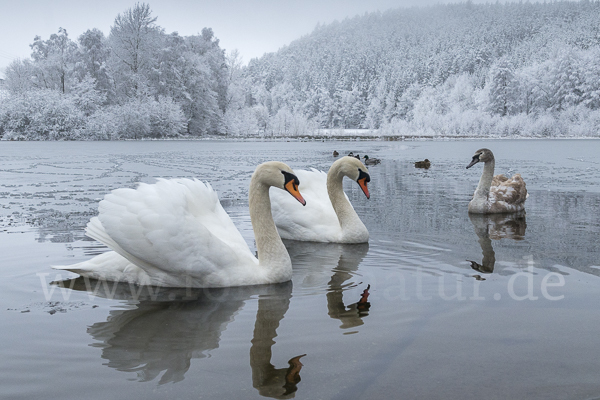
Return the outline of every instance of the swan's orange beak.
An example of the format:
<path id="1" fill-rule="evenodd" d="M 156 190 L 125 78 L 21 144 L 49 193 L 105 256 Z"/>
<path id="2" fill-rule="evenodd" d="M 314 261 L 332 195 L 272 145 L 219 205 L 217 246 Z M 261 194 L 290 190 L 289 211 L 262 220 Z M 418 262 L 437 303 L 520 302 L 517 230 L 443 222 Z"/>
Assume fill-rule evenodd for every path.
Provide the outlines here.
<path id="1" fill-rule="evenodd" d="M 359 167 L 359 175 L 357 181 L 363 192 L 367 198 L 368 200 L 370 197 L 369 191 L 366 183 L 370 182 L 370 175 L 366 172 L 362 170 Z"/>
<path id="2" fill-rule="evenodd" d="M 367 177 L 360 179 L 357 181 L 360 187 L 367 198 L 368 199 L 370 198 L 370 194 L 367 185 Z"/>
<path id="3" fill-rule="evenodd" d="M 285 183 L 285 189 L 296 199 L 304 206 L 306 205 L 306 201 L 305 200 L 300 193 L 298 189 L 298 187 L 297 180 L 292 179 Z"/>

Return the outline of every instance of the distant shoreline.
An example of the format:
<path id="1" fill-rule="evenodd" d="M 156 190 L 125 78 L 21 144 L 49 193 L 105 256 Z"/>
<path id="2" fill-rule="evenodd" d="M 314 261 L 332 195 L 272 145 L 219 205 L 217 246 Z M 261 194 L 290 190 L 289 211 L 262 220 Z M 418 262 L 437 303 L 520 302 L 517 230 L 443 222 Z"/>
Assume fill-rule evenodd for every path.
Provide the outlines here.
<path id="1" fill-rule="evenodd" d="M 266 141 L 264 142 L 274 141 L 278 142 L 283 141 L 446 141 L 463 140 L 467 141 L 480 140 L 600 140 L 600 137 L 558 136 L 549 137 L 535 136 L 516 136 L 512 137 L 504 136 L 424 136 L 414 135 L 408 136 L 404 135 L 400 136 L 380 136 L 376 135 L 366 136 L 354 136 L 350 135 L 330 136 L 309 135 L 289 136 L 254 136 L 242 137 L 211 135 L 212 136 L 196 137 L 160 138 L 124 139 L 104 140 L 0 140 L 0 142 L 91 142 L 136 142 L 159 141 Z"/>

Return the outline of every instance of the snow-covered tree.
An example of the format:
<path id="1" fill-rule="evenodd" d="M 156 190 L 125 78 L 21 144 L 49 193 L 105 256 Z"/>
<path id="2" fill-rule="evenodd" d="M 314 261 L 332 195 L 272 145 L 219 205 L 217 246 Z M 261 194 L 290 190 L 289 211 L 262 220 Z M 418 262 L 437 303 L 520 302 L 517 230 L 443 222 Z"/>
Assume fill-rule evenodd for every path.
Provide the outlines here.
<path id="1" fill-rule="evenodd" d="M 85 32 L 79 36 L 78 41 L 79 45 L 76 58 L 75 71 L 80 81 L 88 76 L 95 80 L 96 89 L 108 95 L 112 93 L 111 77 L 108 68 L 108 62 L 110 55 L 110 49 L 107 44 L 107 41 L 103 33 L 99 30 L 94 28 Z"/>
<path id="2" fill-rule="evenodd" d="M 32 79 L 36 87 L 47 89 L 57 89 L 64 93 L 67 91 L 67 81 L 72 74 L 75 60 L 75 53 L 77 46 L 73 41 L 69 39 L 67 32 L 64 28 L 59 28 L 59 34 L 52 34 L 48 40 L 44 41 L 40 36 L 36 36 L 32 45 L 30 46 L 32 50 L 32 57 L 36 68 L 35 73 Z"/>
<path id="3" fill-rule="evenodd" d="M 489 100 L 489 104 L 488 108 L 490 112 L 497 114 L 501 116 L 505 116 L 510 112 L 517 99 L 516 86 L 514 78 L 514 70 L 512 65 L 508 59 L 502 58 L 490 68 L 488 86 Z"/>
<path id="4" fill-rule="evenodd" d="M 564 47 L 552 64 L 551 77 L 551 82 L 552 104 L 551 111 L 562 111 L 568 107 L 579 104 L 582 100 L 582 94 L 581 90 L 583 81 L 579 68 L 580 61 L 579 58 L 579 53 Z"/>
<path id="5" fill-rule="evenodd" d="M 115 90 L 122 101 L 134 96 L 144 95 L 144 91 L 148 84 L 149 75 L 155 66 L 157 54 L 162 45 L 162 28 L 155 24 L 157 18 L 153 16 L 148 4 L 137 4 L 116 17 L 108 39 L 110 44 L 111 50 L 110 64 L 114 75 L 115 85 Z"/>
<path id="6" fill-rule="evenodd" d="M 597 110 L 600 109 L 600 47 L 595 47 L 583 53 L 582 68 L 583 81 L 582 82 L 580 88 L 582 95 L 582 101 L 584 105 L 593 110 Z"/>
<path id="7" fill-rule="evenodd" d="M 35 88 L 35 86 L 31 79 L 35 72 L 35 67 L 31 61 L 26 59 L 27 60 L 16 59 L 8 65 L 5 70 L 6 86 L 8 92 L 14 95 L 22 94 Z"/>

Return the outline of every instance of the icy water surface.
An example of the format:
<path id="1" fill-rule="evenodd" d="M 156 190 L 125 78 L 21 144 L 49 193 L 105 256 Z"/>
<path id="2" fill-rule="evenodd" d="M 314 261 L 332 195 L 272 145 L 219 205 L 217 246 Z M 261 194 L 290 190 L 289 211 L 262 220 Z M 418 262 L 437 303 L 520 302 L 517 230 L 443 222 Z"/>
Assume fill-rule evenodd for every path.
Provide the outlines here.
<path id="1" fill-rule="evenodd" d="M 509 399 L 591 399 L 600 397 L 599 235 L 600 231 L 600 141 L 581 140 L 506 140 L 494 141 L 382 142 L 228 142 L 0 143 L 0 318 L 0 399 L 56 398 L 67 399 L 167 398 L 238 399 L 270 398 L 345 399 Z M 196 177 L 211 183 L 253 251 L 253 236 L 247 209 L 247 188 L 253 168 L 260 162 L 280 159 L 296 169 L 312 167 L 326 170 L 334 160 L 332 151 L 362 153 L 383 159 L 380 165 L 371 167 L 371 200 L 367 200 L 354 182 L 345 181 L 346 192 L 372 235 L 369 245 L 345 245 L 286 242 L 293 261 L 293 282 L 277 285 L 209 290 L 143 288 L 74 279 L 77 275 L 51 270 L 51 266 L 81 262 L 107 249 L 84 236 L 84 225 L 96 212 L 98 201 L 112 189 L 152 181 L 157 177 Z M 487 218 L 467 215 L 467 206 L 483 167 L 466 168 L 475 150 L 483 146 L 495 151 L 497 173 L 521 173 L 529 188 L 526 216 Z M 428 170 L 414 168 L 414 162 L 428 157 L 433 164 Z M 65 288 L 49 283 L 62 280 Z"/>

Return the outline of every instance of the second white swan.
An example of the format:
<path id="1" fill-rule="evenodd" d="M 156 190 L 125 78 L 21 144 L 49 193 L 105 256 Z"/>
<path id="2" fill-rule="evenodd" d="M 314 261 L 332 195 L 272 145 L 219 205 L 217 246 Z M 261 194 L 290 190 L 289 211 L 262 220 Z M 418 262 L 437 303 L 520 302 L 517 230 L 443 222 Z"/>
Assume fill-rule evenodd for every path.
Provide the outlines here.
<path id="1" fill-rule="evenodd" d="M 370 197 L 367 184 L 370 180 L 369 172 L 362 162 L 352 156 L 345 156 L 334 162 L 330 168 L 327 174 L 314 169 L 310 171 L 300 170 L 296 172 L 301 182 L 300 189 L 307 201 L 307 207 L 299 207 L 288 200 L 288 196 L 281 196 L 281 193 L 272 192 L 273 210 L 273 217 L 282 238 L 304 241 L 343 243 L 364 243 L 369 241 L 369 232 L 349 201 L 343 190 L 343 177 L 346 176 L 357 182 L 367 198 Z"/>

